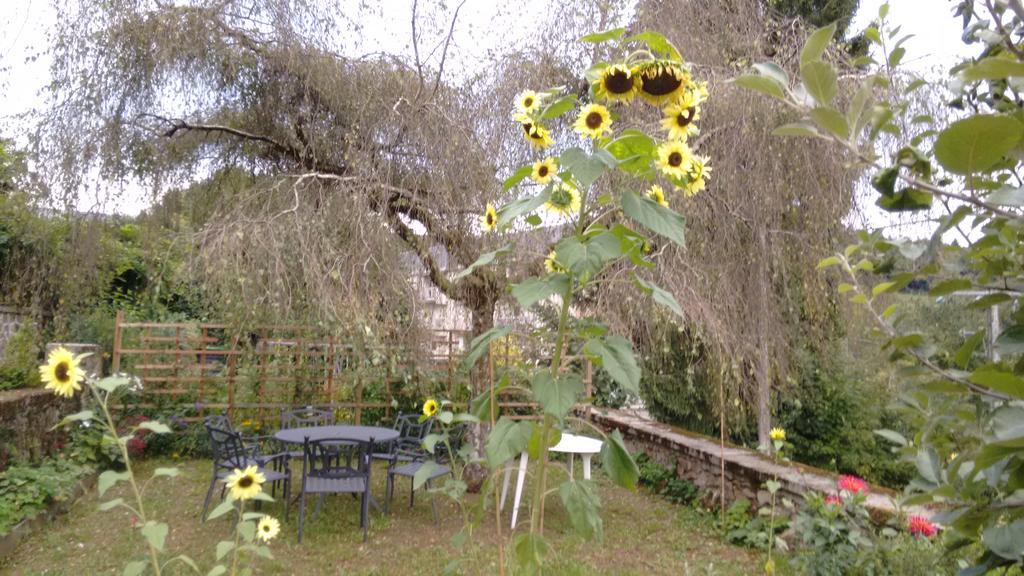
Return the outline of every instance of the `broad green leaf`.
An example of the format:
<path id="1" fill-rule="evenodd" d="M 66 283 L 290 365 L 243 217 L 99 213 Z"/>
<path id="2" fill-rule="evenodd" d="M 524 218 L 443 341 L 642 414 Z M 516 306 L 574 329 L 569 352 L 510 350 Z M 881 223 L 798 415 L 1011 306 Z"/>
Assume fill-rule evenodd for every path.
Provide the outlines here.
<path id="1" fill-rule="evenodd" d="M 837 81 L 835 69 L 829 64 L 818 60 L 801 65 L 801 72 L 803 81 L 808 93 L 822 106 L 828 106 L 835 97 L 837 89 Z"/>
<path id="2" fill-rule="evenodd" d="M 171 428 L 164 424 L 158 421 L 149 420 L 140 423 L 137 427 L 140 429 L 145 429 L 156 434 L 167 434 L 172 432 Z"/>
<path id="3" fill-rule="evenodd" d="M 1018 325 L 1013 325 L 1004 330 L 997 338 L 995 344 L 996 350 L 1003 355 L 1015 355 L 1024 353 L 1024 326 Z"/>
<path id="4" fill-rule="evenodd" d="M 796 122 L 779 126 L 772 131 L 772 134 L 776 136 L 817 137 L 822 137 L 822 135 L 817 129 L 815 125 L 805 122 Z"/>
<path id="5" fill-rule="evenodd" d="M 997 441 L 1005 441 L 1024 438 L 1024 407 L 1011 405 L 999 407 L 994 413 L 991 420 L 992 433 Z"/>
<path id="6" fill-rule="evenodd" d="M 623 211 L 631 218 L 647 228 L 667 238 L 680 246 L 685 246 L 684 230 L 685 226 L 685 220 L 682 216 L 670 209 L 662 206 L 647 197 L 642 197 L 632 192 L 623 192 L 621 199 Z"/>
<path id="7" fill-rule="evenodd" d="M 622 246 L 620 238 L 610 232 L 604 231 L 583 240 L 575 236 L 570 236 L 565 238 L 557 244 L 555 248 L 559 261 L 584 282 L 598 274 L 603 268 L 606 263 L 623 255 Z"/>
<path id="8" fill-rule="evenodd" d="M 425 460 L 421 465 L 414 475 L 413 480 L 413 490 L 419 490 L 426 482 L 426 481 L 436 474 L 445 470 L 445 467 L 444 467 L 432 460 Z"/>
<path id="9" fill-rule="evenodd" d="M 1017 77 L 1024 76 L 1024 63 L 1013 59 L 998 56 L 985 58 L 973 65 L 966 68 L 960 72 L 960 77 L 967 82 L 973 82 L 981 80 L 995 80 L 1004 79 L 1010 77 Z"/>
<path id="10" fill-rule="evenodd" d="M 579 376 L 573 373 L 565 373 L 554 379 L 548 370 L 542 370 L 534 374 L 531 383 L 533 394 L 544 412 L 560 421 L 564 418 L 574 406 L 578 398 L 583 392 L 583 384 Z"/>
<path id="11" fill-rule="evenodd" d="M 604 173 L 607 168 L 605 162 L 595 156 L 588 154 L 579 148 L 574 147 L 563 152 L 561 156 L 561 166 L 572 173 L 581 190 L 585 190 Z"/>
<path id="12" fill-rule="evenodd" d="M 99 496 L 103 496 L 107 490 L 114 486 L 117 482 L 131 478 L 129 472 L 120 472 L 112 470 L 106 470 L 99 475 L 97 482 L 97 488 Z"/>
<path id="13" fill-rule="evenodd" d="M 887 61 L 890 68 L 896 68 L 902 60 L 906 53 L 906 49 L 901 46 L 893 49 L 890 53 Z"/>
<path id="14" fill-rule="evenodd" d="M 1003 293 L 993 293 L 981 297 L 971 302 L 967 307 L 974 309 L 984 309 L 1013 300 L 1013 299 L 1010 295 Z"/>
<path id="15" fill-rule="evenodd" d="M 897 284 L 894 282 L 882 282 L 872 287 L 872 296 L 877 296 L 880 294 L 890 291 Z"/>
<path id="16" fill-rule="evenodd" d="M 492 263 L 496 257 L 509 253 L 512 249 L 512 245 L 508 244 L 493 251 L 482 254 L 474 262 L 458 273 L 453 276 L 451 280 L 456 281 L 469 275 L 478 268 Z"/>
<path id="17" fill-rule="evenodd" d="M 512 331 L 512 327 L 503 325 L 499 325 L 491 328 L 474 338 L 471 342 L 466 356 L 460 364 L 460 370 L 467 371 L 471 369 L 476 363 L 479 358 L 486 352 L 491 341 L 505 337 Z"/>
<path id="18" fill-rule="evenodd" d="M 876 203 L 880 207 L 891 212 L 898 212 L 924 210 L 930 208 L 933 198 L 932 194 L 924 191 L 911 188 L 905 188 L 890 196 L 881 196 Z"/>
<path id="19" fill-rule="evenodd" d="M 879 429 L 874 431 L 875 434 L 900 446 L 907 446 L 910 444 L 903 435 L 895 431 L 887 429 Z"/>
<path id="20" fill-rule="evenodd" d="M 764 75 L 744 74 L 735 79 L 735 82 L 738 86 L 760 92 L 781 100 L 786 100 L 786 93 L 784 87 L 775 79 Z"/>
<path id="21" fill-rule="evenodd" d="M 637 363 L 632 351 L 632 346 L 628 339 L 621 336 L 614 335 L 603 338 L 595 338 L 588 340 L 584 347 L 584 351 L 591 360 L 602 367 L 616 382 L 626 390 L 635 394 L 639 394 L 639 384 L 641 376 L 641 370 Z"/>
<path id="22" fill-rule="evenodd" d="M 447 436 L 446 434 L 440 434 L 432 433 L 424 437 L 421 444 L 426 451 L 431 454 L 434 454 L 437 443 L 443 443 Z"/>
<path id="23" fill-rule="evenodd" d="M 991 365 L 982 367 L 971 373 L 969 380 L 974 383 L 1016 398 L 1024 399 L 1024 379 L 1012 373 Z"/>
<path id="24" fill-rule="evenodd" d="M 777 81 L 783 86 L 788 86 L 790 80 L 788 74 L 780 67 L 777 64 L 770 62 L 754 64 L 752 67 L 760 73 L 761 75 L 769 77 Z"/>
<path id="25" fill-rule="evenodd" d="M 55 427 L 72 422 L 79 421 L 87 421 L 92 420 L 94 416 L 94 412 L 91 410 L 84 410 L 65 417 L 62 419 L 61 423 L 56 426 Z"/>
<path id="26" fill-rule="evenodd" d="M 254 541 L 256 530 L 256 526 L 255 522 L 249 521 L 243 521 L 236 524 L 236 529 L 245 541 L 250 542 Z"/>
<path id="27" fill-rule="evenodd" d="M 540 575 L 545 558 L 551 553 L 551 546 L 540 533 L 524 532 L 515 536 L 512 545 L 512 558 L 514 565 L 513 574 L 528 576 L 528 575 Z"/>
<path id="28" fill-rule="evenodd" d="M 821 259 L 817 265 L 818 270 L 824 269 L 833 266 L 838 265 L 842 263 L 842 259 L 837 256 L 832 256 Z"/>
<path id="29" fill-rule="evenodd" d="M 146 561 L 131 561 L 125 565 L 122 572 L 122 576 L 139 576 L 143 574 L 150 563 Z"/>
<path id="30" fill-rule="evenodd" d="M 934 450 L 921 448 L 917 452 L 915 462 L 918 473 L 927 481 L 933 484 L 940 484 L 941 472 L 938 457 Z"/>
<path id="31" fill-rule="evenodd" d="M 101 511 L 108 511 L 123 504 L 124 502 L 123 498 L 116 498 L 102 503 L 97 507 Z"/>
<path id="32" fill-rule="evenodd" d="M 1021 562 L 1024 558 L 1024 519 L 1019 519 L 1009 524 L 992 526 L 986 529 L 982 536 L 982 541 L 987 548 L 1000 557 L 1015 562 Z"/>
<path id="33" fill-rule="evenodd" d="M 553 119 L 558 117 L 573 109 L 576 105 L 577 99 L 575 94 L 570 94 L 554 101 L 547 105 L 541 114 L 541 119 L 546 120 Z"/>
<path id="34" fill-rule="evenodd" d="M 176 477 L 180 475 L 180 470 L 176 467 L 158 467 L 153 471 L 152 476 L 153 478 L 160 477 Z"/>
<path id="35" fill-rule="evenodd" d="M 967 175 L 986 171 L 997 163 L 1021 141 L 1021 135 L 1024 131 L 1024 126 L 1011 115 L 976 115 L 953 123 L 939 134 L 935 142 L 934 153 L 937 160 L 945 169 L 956 174 Z"/>
<path id="36" fill-rule="evenodd" d="M 834 37 L 836 30 L 836 24 L 834 23 L 816 30 L 807 38 L 801 51 L 800 60 L 801 66 L 813 62 L 821 60 L 826 49 Z"/>
<path id="37" fill-rule="evenodd" d="M 121 387 L 127 386 L 131 383 L 132 379 L 127 377 L 107 377 L 101 379 L 95 384 L 97 388 L 99 388 L 109 393 L 113 392 Z"/>
<path id="38" fill-rule="evenodd" d="M 503 182 L 503 191 L 506 192 L 518 184 L 532 173 L 532 165 L 527 165 L 519 168 L 508 178 Z"/>
<path id="39" fill-rule="evenodd" d="M 542 439 L 543 431 L 540 426 L 535 426 L 527 445 L 527 452 L 530 458 L 537 460 L 541 457 L 542 447 Z M 558 428 L 550 428 L 547 444 L 548 448 L 554 447 L 560 442 L 562 434 Z"/>
<path id="40" fill-rule="evenodd" d="M 490 469 L 495 470 L 509 460 L 520 455 L 526 448 L 532 434 L 534 424 L 528 421 L 515 421 L 502 416 L 488 435 L 485 447 L 485 456 Z"/>
<path id="41" fill-rule="evenodd" d="M 651 163 L 655 156 L 656 144 L 647 134 L 635 129 L 626 129 L 604 147 L 612 156 L 618 160 L 618 167 L 628 173 L 639 174 L 649 171 Z"/>
<path id="42" fill-rule="evenodd" d="M 929 290 L 929 296 L 943 296 L 964 290 L 969 290 L 973 285 L 969 279 L 963 278 L 956 278 L 954 279 L 946 280 L 937 284 Z"/>
<path id="43" fill-rule="evenodd" d="M 163 551 L 166 538 L 170 528 L 167 524 L 153 521 L 150 521 L 143 525 L 140 531 L 152 547 L 161 552 Z"/>
<path id="44" fill-rule="evenodd" d="M 232 549 L 233 551 L 235 545 L 233 541 L 226 541 L 219 541 L 215 548 L 215 552 L 216 560 L 219 561 L 225 557 Z"/>
<path id="45" fill-rule="evenodd" d="M 532 277 L 511 286 L 511 293 L 523 309 L 528 309 L 537 303 L 554 295 L 564 295 L 569 287 L 569 278 L 563 274 L 553 274 L 542 277 Z M 559 260 L 563 260 L 564 254 L 559 250 Z"/>
<path id="46" fill-rule="evenodd" d="M 645 31 L 625 39 L 625 43 L 639 41 L 647 44 L 651 51 L 662 54 L 672 60 L 682 60 L 681 56 L 678 50 L 666 37 L 659 33 L 652 31 Z"/>
<path id="47" fill-rule="evenodd" d="M 489 422 L 491 415 L 491 395 L 490 390 L 484 390 L 471 401 L 470 408 L 470 413 L 481 421 Z M 500 399 L 500 394 L 510 383 L 510 379 L 506 376 L 501 378 L 495 387 L 494 395 L 496 399 Z M 496 401 L 495 412 L 496 417 L 500 417 L 500 406 Z"/>
<path id="48" fill-rule="evenodd" d="M 588 480 L 576 481 L 568 480 L 559 487 L 559 496 L 568 514 L 571 523 L 575 531 L 586 538 L 601 538 L 603 525 L 600 515 L 600 500 L 595 484 Z"/>
<path id="49" fill-rule="evenodd" d="M 668 308 L 679 317 L 683 318 L 684 314 L 680 305 L 673 295 L 652 282 L 648 282 L 635 275 L 634 279 L 640 289 L 652 297 L 654 301 Z"/>
<path id="50" fill-rule="evenodd" d="M 1002 206 L 1008 206 L 1019 207 L 1024 206 L 1024 186 L 1019 187 L 1003 186 L 990 194 L 986 197 L 986 201 L 991 204 Z"/>
<path id="51" fill-rule="evenodd" d="M 227 568 L 222 565 L 215 565 L 207 574 L 207 576 L 221 576 L 227 572 Z"/>
<path id="52" fill-rule="evenodd" d="M 625 28 L 620 27 L 586 35 L 579 39 L 581 42 L 598 43 L 610 40 L 621 38 L 625 31 Z"/>
<path id="53" fill-rule="evenodd" d="M 629 451 L 626 447 L 620 431 L 617 429 L 608 435 L 602 446 L 601 455 L 604 469 L 615 484 L 631 490 L 635 490 L 639 476 L 639 471 L 636 463 Z"/>
<path id="54" fill-rule="evenodd" d="M 513 201 L 498 210 L 498 218 L 497 227 L 502 228 L 510 224 L 518 217 L 529 213 L 543 205 L 550 198 L 550 190 L 545 189 L 541 194 Z"/>
<path id="55" fill-rule="evenodd" d="M 849 138 L 850 134 L 850 128 L 845 117 L 836 110 L 830 107 L 820 107 L 813 109 L 810 113 L 811 117 L 821 126 L 833 134 L 844 140 Z"/>
<path id="56" fill-rule="evenodd" d="M 986 334 L 986 330 L 978 330 L 969 338 L 963 344 L 956 353 L 954 359 L 955 364 L 961 369 L 966 369 L 976 349 L 982 342 Z"/>
<path id="57" fill-rule="evenodd" d="M 208 515 L 207 520 L 213 520 L 235 509 L 235 502 L 229 499 L 225 499 Z"/>

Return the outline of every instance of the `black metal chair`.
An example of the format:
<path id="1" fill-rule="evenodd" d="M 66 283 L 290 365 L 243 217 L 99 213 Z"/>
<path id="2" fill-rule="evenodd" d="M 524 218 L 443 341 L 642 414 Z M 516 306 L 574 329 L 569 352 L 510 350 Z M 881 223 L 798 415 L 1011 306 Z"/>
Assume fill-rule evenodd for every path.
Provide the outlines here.
<path id="1" fill-rule="evenodd" d="M 212 477 L 204 501 L 201 521 L 205 521 L 212 495 L 218 481 L 223 481 L 236 469 L 243 469 L 255 465 L 273 488 L 279 483 L 283 483 L 285 518 L 288 518 L 291 480 L 291 473 L 287 465 L 286 455 L 263 456 L 245 443 L 241 434 L 233 430 L 220 428 L 206 422 L 205 426 L 209 436 L 213 460 Z M 268 469 L 267 464 L 281 463 L 283 459 L 284 465 Z M 221 497 L 223 499 L 226 486 L 222 486 Z"/>
<path id="2" fill-rule="evenodd" d="M 414 460 L 413 455 L 423 452 L 422 444 L 426 436 L 430 434 L 433 423 L 433 417 L 420 423 L 419 414 L 399 414 L 396 418 L 395 429 L 399 431 L 399 438 L 385 447 L 383 451 L 377 451 L 372 455 L 376 459 L 391 462 L 396 459 L 406 462 Z"/>
<path id="3" fill-rule="evenodd" d="M 371 481 L 373 438 L 366 442 L 339 438 L 326 438 L 312 441 L 306 437 L 303 447 L 303 463 L 300 501 L 298 542 L 301 543 L 304 529 L 306 498 L 307 494 L 315 494 L 319 496 L 314 518 L 320 510 L 325 494 L 352 494 L 360 496 L 360 525 L 363 530 L 363 542 L 368 540 L 369 512 Z M 337 458 L 337 445 L 347 445 L 353 448 L 354 464 L 341 465 Z"/>
<path id="4" fill-rule="evenodd" d="M 433 457 L 423 446 L 422 441 L 430 431 L 432 419 L 420 423 L 417 418 L 409 425 L 408 434 L 393 443 L 388 460 L 386 505 L 386 510 L 390 511 L 390 504 L 394 494 L 395 476 L 401 476 L 410 478 L 410 508 L 414 507 L 415 489 L 415 476 L 427 460 L 432 459 L 439 465 L 429 473 L 424 485 L 429 490 L 434 479 L 453 473 L 452 469 L 444 463 L 448 460 L 447 450 L 441 442 L 435 446 Z M 431 507 L 435 522 L 438 520 L 435 497 L 431 493 Z M 449 431 L 449 438 L 453 438 L 453 432 L 460 428 L 456 427 Z M 414 440 L 419 435 L 419 441 Z M 456 450 L 454 443 L 452 450 Z"/>
<path id="5" fill-rule="evenodd" d="M 293 409 L 282 409 L 280 416 L 280 429 L 286 429 L 317 426 L 323 426 L 335 424 L 335 416 L 332 410 L 324 409 L 318 409 L 311 406 L 307 406 L 303 408 Z M 290 459 L 301 459 L 304 455 L 302 450 L 292 450 L 287 452 Z"/>

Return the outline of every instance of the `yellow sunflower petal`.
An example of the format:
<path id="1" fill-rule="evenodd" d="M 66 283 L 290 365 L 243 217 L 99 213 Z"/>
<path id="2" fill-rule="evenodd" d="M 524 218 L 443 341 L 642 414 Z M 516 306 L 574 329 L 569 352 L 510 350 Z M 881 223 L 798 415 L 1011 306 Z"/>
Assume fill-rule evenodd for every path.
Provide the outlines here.
<path id="1" fill-rule="evenodd" d="M 598 104 L 589 104 L 582 108 L 578 117 L 573 126 L 575 131 L 584 136 L 594 139 L 599 138 L 611 130 L 612 119 L 608 110 L 605 106 Z"/>
<path id="2" fill-rule="evenodd" d="M 46 364 L 39 367 L 40 377 L 46 388 L 63 397 L 71 397 L 77 391 L 81 390 L 81 383 L 85 377 L 84 371 L 79 367 L 80 357 L 77 357 L 64 347 L 58 347 L 49 353 Z"/>
<path id="3" fill-rule="evenodd" d="M 560 182 L 553 187 L 548 200 L 544 205 L 546 210 L 556 216 L 571 216 L 578 213 L 581 207 L 581 201 L 579 191 L 573 186 L 565 182 Z"/>
<path id="4" fill-rule="evenodd" d="M 262 491 L 262 485 L 265 481 L 265 477 L 259 470 L 257 466 L 253 465 L 248 467 L 244 470 L 236 469 L 226 478 L 225 482 L 231 499 L 241 501 L 248 500 L 253 498 Z"/>
<path id="5" fill-rule="evenodd" d="M 634 97 L 639 89 L 639 77 L 633 74 L 632 70 L 624 65 L 616 64 L 603 69 L 599 78 L 594 84 L 594 89 L 596 97 L 603 100 L 614 102 L 630 102 Z"/>
<path id="6" fill-rule="evenodd" d="M 552 180 L 558 169 L 557 161 L 553 157 L 548 157 L 541 161 L 538 161 L 533 164 L 531 176 L 532 180 L 539 184 L 546 184 Z"/>
<path id="7" fill-rule="evenodd" d="M 270 516 L 263 516 L 259 521 L 257 525 L 257 537 L 264 542 L 268 542 L 277 536 L 280 531 L 280 523 L 277 519 Z"/>
<path id="8" fill-rule="evenodd" d="M 670 140 L 660 145 L 657 150 L 658 156 L 656 165 L 660 171 L 670 178 L 679 180 L 683 179 L 687 176 L 693 157 L 693 155 L 689 147 L 686 143 L 676 140 Z"/>
<path id="9" fill-rule="evenodd" d="M 665 196 L 664 189 L 659 185 L 655 184 L 650 187 L 647 193 L 648 197 L 656 202 L 663 207 L 668 208 L 669 204 Z"/>
<path id="10" fill-rule="evenodd" d="M 484 232 L 492 232 L 497 228 L 498 216 L 492 203 L 487 203 L 484 215 L 480 216 L 480 221 L 481 227 Z"/>

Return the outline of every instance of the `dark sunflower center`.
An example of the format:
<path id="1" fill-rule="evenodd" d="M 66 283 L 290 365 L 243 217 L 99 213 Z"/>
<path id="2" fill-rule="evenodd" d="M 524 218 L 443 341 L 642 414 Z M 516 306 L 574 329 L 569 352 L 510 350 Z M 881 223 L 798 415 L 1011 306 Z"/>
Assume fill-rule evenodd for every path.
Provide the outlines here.
<path id="1" fill-rule="evenodd" d="M 604 81 L 604 87 L 607 92 L 613 94 L 625 94 L 630 92 L 633 87 L 633 80 L 629 76 L 626 71 L 621 70 L 618 70 L 605 76 Z"/>
<path id="2" fill-rule="evenodd" d="M 684 111 L 677 115 L 676 118 L 678 126 L 682 127 L 686 127 L 692 122 L 696 112 L 695 107 L 689 107 Z"/>
<path id="3" fill-rule="evenodd" d="M 54 371 L 56 379 L 61 382 L 67 382 L 70 378 L 70 365 L 66 362 L 60 362 L 56 366 Z"/>
<path id="4" fill-rule="evenodd" d="M 527 97 L 529 98 L 524 99 L 523 103 L 525 108 L 530 108 L 532 107 L 534 103 L 534 99 L 531 97 Z"/>
<path id="5" fill-rule="evenodd" d="M 491 226 L 494 222 L 494 215 L 491 213 L 487 213 L 486 218 L 487 224 Z M 432 408 L 428 407 L 428 411 Z"/>
<path id="6" fill-rule="evenodd" d="M 683 156 L 678 152 L 672 152 L 668 157 L 668 164 L 673 167 L 678 167 L 682 164 Z"/>
<path id="7" fill-rule="evenodd" d="M 262 529 L 265 532 L 270 532 L 270 526 L 268 525 L 264 525 Z"/>
<path id="8" fill-rule="evenodd" d="M 547 166 L 540 166 L 538 170 L 538 176 L 542 178 L 547 176 L 549 172 L 549 170 Z"/>
<path id="9" fill-rule="evenodd" d="M 603 119 L 600 113 L 596 112 L 590 112 L 586 117 L 585 121 L 588 128 L 593 130 L 599 128 L 603 124 Z"/>
<path id="10" fill-rule="evenodd" d="M 254 481 L 253 476 L 244 476 L 238 481 L 237 485 L 242 488 L 247 488 L 253 485 Z"/>
<path id="11" fill-rule="evenodd" d="M 528 122 L 523 122 L 522 126 L 524 130 L 527 134 L 532 136 L 533 128 L 533 127 L 532 123 Z"/>
<path id="12" fill-rule="evenodd" d="M 682 84 L 682 80 L 678 78 L 668 70 L 664 69 L 650 75 L 645 75 L 641 77 L 643 91 L 654 96 L 662 96 L 671 94 L 677 90 Z"/>

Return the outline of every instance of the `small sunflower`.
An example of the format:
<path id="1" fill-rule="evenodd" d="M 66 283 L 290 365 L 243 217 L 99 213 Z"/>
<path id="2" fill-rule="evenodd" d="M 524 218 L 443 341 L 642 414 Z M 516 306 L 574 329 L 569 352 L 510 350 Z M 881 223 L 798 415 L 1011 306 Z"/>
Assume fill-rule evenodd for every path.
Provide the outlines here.
<path id="1" fill-rule="evenodd" d="M 786 434 L 784 429 L 779 427 L 773 427 L 770 431 L 769 435 L 771 440 L 776 441 L 784 441 L 786 438 Z"/>
<path id="2" fill-rule="evenodd" d="M 695 94 L 688 90 L 679 100 L 663 109 L 665 116 L 661 123 L 662 128 L 669 132 L 669 138 L 685 141 L 691 136 L 695 136 L 700 133 L 695 123 L 700 117 L 701 109 Z"/>
<path id="3" fill-rule="evenodd" d="M 534 147 L 540 150 L 547 148 L 553 144 L 553 140 L 548 129 L 540 124 L 536 124 L 530 120 L 520 122 L 524 130 L 524 138 Z"/>
<path id="4" fill-rule="evenodd" d="M 437 401 L 433 399 L 429 399 L 424 402 L 422 409 L 423 415 L 429 418 L 433 416 L 437 413 L 439 409 L 439 405 Z"/>
<path id="5" fill-rule="evenodd" d="M 557 255 L 555 250 L 551 250 L 544 261 L 544 267 L 547 272 L 552 274 L 556 273 L 565 272 L 566 268 L 562 264 L 557 261 Z"/>
<path id="6" fill-rule="evenodd" d="M 658 148 L 658 158 L 656 162 L 657 167 L 666 175 L 674 179 L 681 179 L 687 176 L 693 156 L 689 146 L 684 142 L 676 140 L 671 140 L 661 144 Z"/>
<path id="7" fill-rule="evenodd" d="M 584 136 L 594 139 L 601 137 L 606 132 L 610 132 L 612 122 L 609 111 L 605 106 L 591 103 L 587 105 L 581 110 L 578 118 L 573 126 L 576 132 Z"/>
<path id="8" fill-rule="evenodd" d="M 683 189 L 686 196 L 691 197 L 704 190 L 706 186 L 706 181 L 710 179 L 710 173 L 712 169 L 707 163 L 711 160 L 706 157 L 694 156 L 691 160 L 689 169 L 687 173 L 687 182 Z"/>
<path id="9" fill-rule="evenodd" d="M 546 184 L 551 181 L 558 169 L 558 163 L 553 157 L 548 157 L 543 160 L 535 162 L 533 165 L 531 177 L 537 184 Z"/>
<path id="10" fill-rule="evenodd" d="M 570 184 L 565 182 L 561 182 L 552 187 L 549 199 L 544 206 L 550 213 L 562 216 L 570 216 L 577 213 L 580 210 L 581 204 L 580 194 L 576 188 Z"/>
<path id="11" fill-rule="evenodd" d="M 668 208 L 669 204 L 666 199 L 663 188 L 659 185 L 656 184 L 651 186 L 647 192 L 647 197 L 653 200 L 663 207 Z"/>
<path id="12" fill-rule="evenodd" d="M 530 90 L 526 90 L 517 95 L 516 100 L 516 110 L 522 114 L 531 114 L 540 109 L 541 96 L 534 91 Z"/>
<path id="13" fill-rule="evenodd" d="M 41 379 L 47 389 L 62 397 L 72 397 L 76 391 L 81 390 L 81 382 L 85 376 L 84 370 L 79 367 L 80 357 L 77 357 L 64 347 L 58 347 L 50 352 L 47 358 L 47 363 L 39 368 Z"/>
<path id="14" fill-rule="evenodd" d="M 276 537 L 280 531 L 280 524 L 278 520 L 270 516 L 263 516 L 259 521 L 257 525 L 257 537 L 264 542 L 268 542 Z"/>
<path id="15" fill-rule="evenodd" d="M 497 213 L 492 203 L 487 203 L 485 213 L 480 218 L 481 229 L 485 232 L 492 232 L 497 228 L 498 218 Z"/>
<path id="16" fill-rule="evenodd" d="M 242 501 L 248 500 L 253 498 L 262 491 L 262 485 L 265 481 L 264 475 L 258 471 L 257 465 L 249 466 L 244 470 L 234 469 L 231 475 L 225 480 L 229 493 L 230 499 Z"/>
<path id="17" fill-rule="evenodd" d="M 690 83 L 690 74 L 677 63 L 669 61 L 655 60 L 639 66 L 640 89 L 639 93 L 645 100 L 654 105 L 659 105 L 678 98 Z"/>
<path id="18" fill-rule="evenodd" d="M 599 78 L 594 84 L 595 93 L 598 98 L 614 102 L 630 102 L 639 90 L 640 80 L 627 66 L 616 64 L 603 69 Z"/>

